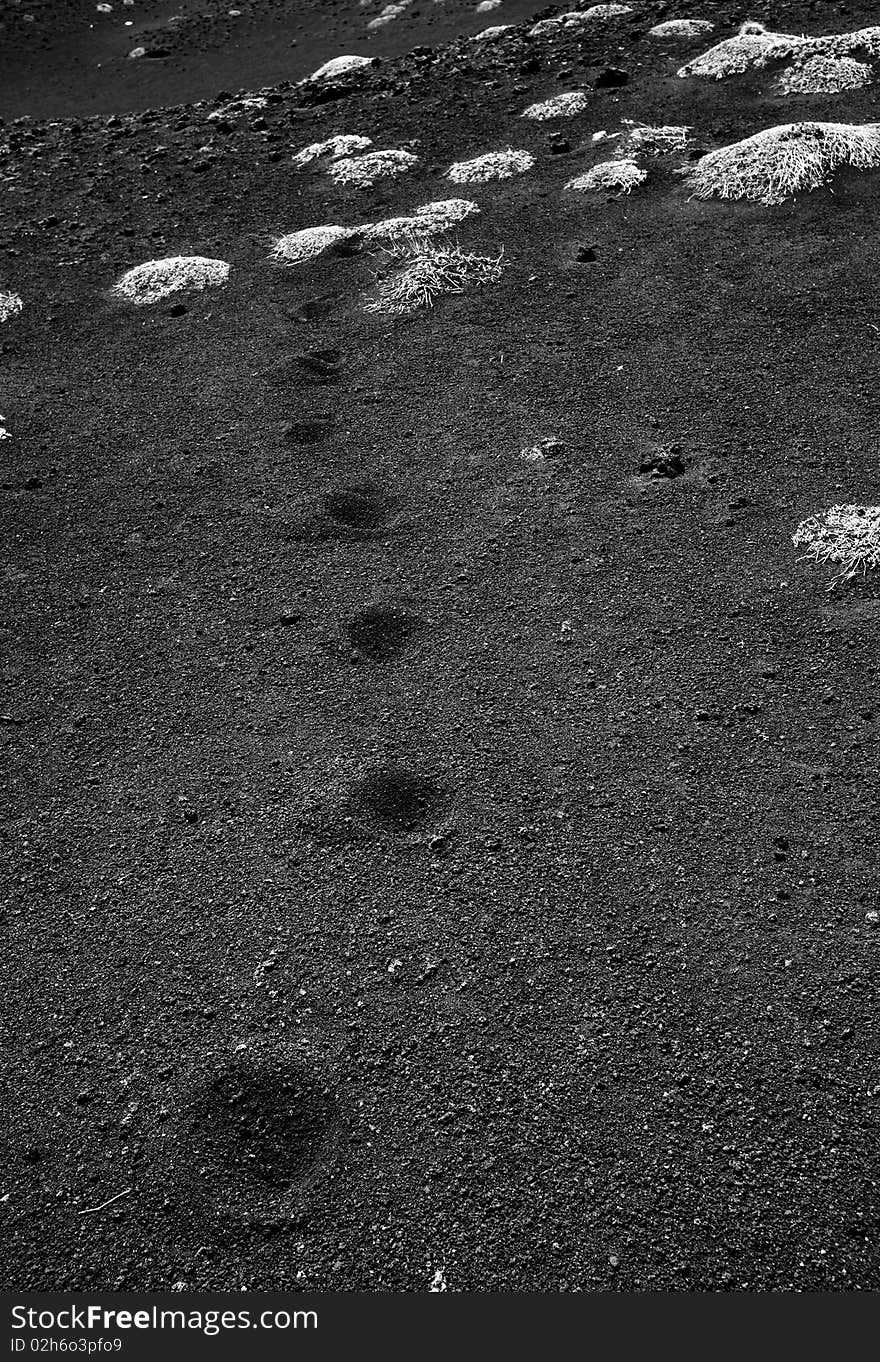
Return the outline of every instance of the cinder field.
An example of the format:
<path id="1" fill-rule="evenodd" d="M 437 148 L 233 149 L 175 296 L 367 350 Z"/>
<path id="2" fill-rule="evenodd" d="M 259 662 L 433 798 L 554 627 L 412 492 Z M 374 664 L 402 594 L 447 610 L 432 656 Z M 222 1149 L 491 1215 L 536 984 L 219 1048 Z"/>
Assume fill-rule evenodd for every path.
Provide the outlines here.
<path id="1" fill-rule="evenodd" d="M 586 6 L 418 0 L 376 27 L 385 4 L 202 0 L 122 5 L 2 0 L 0 16 L 0 398 L 3 1106 L 0 1244 L 6 1286 L 17 1290 L 540 1291 L 873 1291 L 880 1288 L 880 1080 L 878 966 L 880 427 L 880 26 L 873 4 L 655 4 L 589 17 Z M 656 36 L 655 25 L 697 17 L 712 30 Z"/>

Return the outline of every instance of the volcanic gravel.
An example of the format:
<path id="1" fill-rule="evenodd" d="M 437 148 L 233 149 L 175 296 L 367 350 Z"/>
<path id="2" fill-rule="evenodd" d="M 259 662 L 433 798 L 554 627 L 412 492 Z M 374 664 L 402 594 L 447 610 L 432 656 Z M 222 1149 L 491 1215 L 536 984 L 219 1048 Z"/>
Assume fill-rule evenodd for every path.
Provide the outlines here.
<path id="1" fill-rule="evenodd" d="M 441 24 L 426 1 L 361 43 L 372 10 L 330 4 L 306 62 L 281 76 L 280 28 L 314 21 L 318 7 L 251 3 L 243 20 L 186 17 L 161 57 L 129 60 L 118 29 L 98 71 L 67 8 L 29 0 L 31 38 L 5 5 L 2 36 L 22 55 L 20 84 L 3 89 L 0 285 L 25 303 L 0 329 L 4 610 L 0 741 L 3 751 L 4 1276 L 15 1289 L 427 1290 L 439 1270 L 452 1291 L 868 1291 L 880 1285 L 878 990 L 878 574 L 826 589 L 834 568 L 797 560 L 792 530 L 823 506 L 877 501 L 877 236 L 880 172 L 840 170 L 830 185 L 781 205 L 691 200 L 679 171 L 694 157 L 783 121 L 876 119 L 872 90 L 781 98 L 774 68 L 726 81 L 677 79 L 677 68 L 751 17 L 786 31 L 823 33 L 872 23 L 869 4 L 706 5 L 682 11 L 716 21 L 710 37 L 664 42 L 646 34 L 677 7 L 653 3 L 579 34 L 528 40 L 528 23 L 557 11 L 503 4 L 492 16 L 513 30 L 484 45 Z M 511 145 L 536 157 L 529 175 L 468 187 L 481 211 L 455 225 L 451 240 L 507 262 L 500 280 L 401 318 L 363 309 L 384 258 L 356 241 L 298 266 L 270 261 L 273 241 L 310 226 L 375 222 L 448 195 L 447 166 Z M 592 135 L 627 120 L 693 128 L 683 156 L 655 160 L 631 196 L 564 194 L 563 184 L 610 154 Z M 354 189 L 290 164 L 300 147 L 348 132 L 420 157 L 403 178 Z M 174 255 L 229 261 L 227 284 L 135 308 L 110 292 L 127 269 Z M 322 92 L 294 83 L 329 57 L 406 39 L 416 46 Z M 593 92 L 561 145 L 524 107 L 577 88 Z M 210 121 L 243 84 L 266 105 Z M 165 8 L 138 5 L 138 26 Z"/>

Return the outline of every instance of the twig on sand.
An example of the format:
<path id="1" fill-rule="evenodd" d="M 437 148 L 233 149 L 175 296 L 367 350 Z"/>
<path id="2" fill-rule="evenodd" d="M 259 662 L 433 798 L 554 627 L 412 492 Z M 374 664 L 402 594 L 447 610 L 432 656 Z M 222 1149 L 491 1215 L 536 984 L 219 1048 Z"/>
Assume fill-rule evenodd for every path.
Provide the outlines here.
<path id="1" fill-rule="evenodd" d="M 85 1215 L 100 1212 L 121 1199 L 129 1195 L 134 1189 L 129 1187 L 96 1206 L 82 1209 L 76 1213 L 80 1215 Z"/>

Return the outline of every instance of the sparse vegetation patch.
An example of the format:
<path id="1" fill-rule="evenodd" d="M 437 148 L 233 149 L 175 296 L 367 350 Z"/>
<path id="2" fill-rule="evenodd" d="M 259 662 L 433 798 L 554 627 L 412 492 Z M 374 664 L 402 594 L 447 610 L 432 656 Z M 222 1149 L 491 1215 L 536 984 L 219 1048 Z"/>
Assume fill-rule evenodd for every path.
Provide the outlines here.
<path id="1" fill-rule="evenodd" d="M 638 185 L 645 181 L 648 172 L 631 159 L 625 158 L 600 163 L 585 173 L 568 181 L 563 188 L 580 192 L 606 192 L 629 193 Z"/>
<path id="2" fill-rule="evenodd" d="M 472 37 L 471 41 L 493 41 L 512 29 L 512 25 L 503 25 L 491 26 Z"/>
<path id="3" fill-rule="evenodd" d="M 649 36 L 660 38 L 685 38 L 701 36 L 713 30 L 715 24 L 711 21 L 700 19 L 672 19 L 656 25 L 649 30 Z"/>
<path id="4" fill-rule="evenodd" d="M 758 22 L 749 21 L 743 25 L 735 36 L 719 43 L 678 70 L 678 76 L 684 78 L 695 76 L 722 79 L 766 66 L 770 61 L 788 58 L 810 40 L 797 35 L 774 33 Z"/>
<path id="5" fill-rule="evenodd" d="M 17 293 L 11 292 L 0 292 L 0 323 L 7 321 L 9 318 L 21 312 L 23 308 L 23 301 Z"/>
<path id="6" fill-rule="evenodd" d="M 550 36 L 564 30 L 575 30 L 587 26 L 589 22 L 588 16 L 583 12 L 566 12 L 564 13 L 538 22 L 527 32 L 530 37 Z"/>
<path id="7" fill-rule="evenodd" d="M 441 234 L 458 222 L 479 211 L 479 206 L 472 201 L 458 198 L 431 202 L 416 209 L 412 215 L 389 218 L 373 224 L 366 224 L 360 230 L 366 243 L 380 243 L 421 236 L 432 236 Z"/>
<path id="8" fill-rule="evenodd" d="M 287 264 L 299 264 L 318 257 L 327 250 L 345 240 L 353 235 L 353 229 L 334 225 L 323 225 L 304 229 L 286 235 L 275 241 L 272 251 L 272 259 Z"/>
<path id="9" fill-rule="evenodd" d="M 778 204 L 798 192 L 818 188 L 837 167 L 847 165 L 864 170 L 880 166 L 880 123 L 857 125 L 822 122 L 803 122 L 783 125 L 765 130 L 732 145 L 710 153 L 701 159 L 688 176 L 695 198 L 751 199 L 769 205 Z"/>
<path id="10" fill-rule="evenodd" d="M 462 294 L 470 287 L 479 287 L 498 280 L 506 263 L 502 251 L 496 257 L 467 252 L 457 244 L 440 244 L 415 237 L 411 237 L 389 249 L 388 263 L 393 273 L 379 284 L 375 294 L 365 305 L 368 311 L 388 314 L 407 315 L 423 307 L 431 308 L 438 297 L 448 294 Z"/>
<path id="11" fill-rule="evenodd" d="M 613 3 L 600 4 L 590 7 L 583 12 L 586 19 L 599 19 L 619 17 L 633 12 L 631 6 Z"/>
<path id="12" fill-rule="evenodd" d="M 688 126 L 665 125 L 657 126 L 644 125 L 628 120 L 622 120 L 627 130 L 624 134 L 624 144 L 628 150 L 634 153 L 658 156 L 681 152 L 686 149 L 690 130 Z"/>
<path id="13" fill-rule="evenodd" d="M 872 67 L 849 57 L 836 57 L 817 54 L 797 63 L 781 77 L 780 87 L 783 93 L 793 95 L 836 93 L 861 88 L 873 82 Z"/>
<path id="14" fill-rule="evenodd" d="M 540 102 L 533 103 L 524 110 L 522 116 L 528 118 L 540 121 L 547 121 L 557 118 L 568 118 L 573 117 L 585 111 L 589 106 L 590 102 L 587 95 L 582 91 L 575 91 L 562 93 Z"/>
<path id="15" fill-rule="evenodd" d="M 419 157 L 405 150 L 395 149 L 388 149 L 351 157 L 347 156 L 332 161 L 328 167 L 328 174 L 335 184 L 359 187 L 371 187 L 379 178 L 395 178 L 412 169 L 418 163 Z"/>
<path id="16" fill-rule="evenodd" d="M 323 159 L 334 160 L 361 152 L 373 144 L 369 137 L 343 134 L 310 144 L 294 155 L 292 164 L 301 167 Z"/>
<path id="17" fill-rule="evenodd" d="M 801 522 L 793 536 L 794 545 L 805 549 L 804 557 L 839 564 L 842 570 L 832 579 L 830 586 L 880 565 L 880 506 L 846 504 L 834 506 Z"/>
<path id="18" fill-rule="evenodd" d="M 482 183 L 510 178 L 528 171 L 534 166 L 535 158 L 528 151 L 509 148 L 502 151 L 489 153 L 466 161 L 453 163 L 447 172 L 447 177 L 458 183 Z"/>
<path id="19" fill-rule="evenodd" d="M 196 291 L 226 283 L 230 272 L 230 265 L 225 261 L 197 256 L 189 257 L 178 256 L 148 261 L 127 271 L 111 291 L 116 297 L 136 305 L 153 304 L 173 294 L 188 291 Z"/>
<path id="20" fill-rule="evenodd" d="M 680 77 L 700 76 L 721 79 L 767 66 L 770 62 L 787 60 L 794 57 L 804 60 L 811 56 L 842 57 L 860 49 L 872 56 L 880 56 L 880 26 L 873 26 L 847 33 L 810 37 L 803 35 L 774 33 L 756 21 L 747 21 L 740 29 L 737 35 L 716 45 L 680 69 L 678 73 Z"/>
<path id="21" fill-rule="evenodd" d="M 351 74 L 365 67 L 373 64 L 374 59 L 355 55 L 342 55 L 325 63 L 305 79 L 310 82 L 332 81 Z"/>

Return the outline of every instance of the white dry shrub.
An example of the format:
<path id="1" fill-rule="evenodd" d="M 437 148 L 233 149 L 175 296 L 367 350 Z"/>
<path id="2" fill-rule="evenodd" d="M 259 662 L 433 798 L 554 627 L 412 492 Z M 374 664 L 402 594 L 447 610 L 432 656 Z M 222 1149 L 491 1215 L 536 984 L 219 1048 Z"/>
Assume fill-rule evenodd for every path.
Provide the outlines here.
<path id="1" fill-rule="evenodd" d="M 690 126 L 667 125 L 653 126 L 636 123 L 631 120 L 623 120 L 627 130 L 624 136 L 624 143 L 627 149 L 637 154 L 664 155 L 684 151 L 687 146 Z"/>
<path id="2" fill-rule="evenodd" d="M 492 41 L 500 37 L 511 30 L 513 26 L 509 24 L 505 25 L 499 25 L 490 27 L 473 36 L 470 41 Z"/>
<path id="3" fill-rule="evenodd" d="M 560 15 L 540 21 L 528 31 L 528 36 L 533 37 L 548 36 L 566 30 L 575 30 L 586 26 L 590 21 L 583 12 L 567 12 Z"/>
<path id="4" fill-rule="evenodd" d="M 401 0 L 401 3 L 390 4 L 386 5 L 379 15 L 367 23 L 367 28 L 373 30 L 380 28 L 390 23 L 406 10 L 411 2 L 411 0 Z"/>
<path id="5" fill-rule="evenodd" d="M 364 305 L 367 311 L 406 316 L 422 307 L 432 307 L 436 298 L 446 294 L 461 294 L 470 286 L 479 287 L 499 279 L 505 264 L 503 250 L 495 257 L 465 252 L 458 244 L 440 244 L 415 237 L 391 248 L 389 260 L 394 272 L 379 284 L 375 296 Z"/>
<path id="6" fill-rule="evenodd" d="M 848 57 L 833 57 L 817 54 L 797 63 L 783 74 L 779 83 L 783 94 L 798 95 L 836 93 L 861 88 L 873 82 L 872 67 Z"/>
<path id="7" fill-rule="evenodd" d="M 880 26 L 873 26 L 847 33 L 827 35 L 822 37 L 775 33 L 756 22 L 750 21 L 742 26 L 737 35 L 716 45 L 679 70 L 678 76 L 705 76 L 718 79 L 763 67 L 772 61 L 794 57 L 802 60 L 815 55 L 842 57 L 854 51 L 862 50 L 875 57 L 880 56 Z"/>
<path id="8" fill-rule="evenodd" d="M 583 12 L 585 19 L 597 19 L 618 17 L 632 12 L 632 8 L 626 5 L 612 3 L 607 4 L 599 4 L 588 8 Z"/>
<path id="9" fill-rule="evenodd" d="M 0 416 L 0 441 L 12 439 L 11 432 L 1 423 L 6 421 L 6 416 Z"/>
<path id="10" fill-rule="evenodd" d="M 813 51 L 838 56 L 846 55 L 854 51 L 863 51 L 874 57 L 880 57 L 880 26 L 871 26 L 862 29 L 840 34 L 829 35 L 808 40 Z"/>
<path id="11" fill-rule="evenodd" d="M 482 183 L 510 178 L 528 171 L 534 166 L 535 159 L 528 151 L 509 148 L 503 151 L 488 153 L 472 159 L 452 164 L 446 174 L 448 178 L 458 183 Z"/>
<path id="12" fill-rule="evenodd" d="M 267 107 L 268 102 L 265 96 L 258 95 L 246 95 L 229 102 L 207 115 L 207 121 L 216 121 L 222 118 L 234 117 L 251 110 L 258 111 Z"/>
<path id="13" fill-rule="evenodd" d="M 501 0 L 480 0 L 476 7 L 475 13 L 480 14 L 488 13 L 501 6 Z"/>
<path id="14" fill-rule="evenodd" d="M 111 290 L 116 297 L 136 305 L 145 305 L 155 303 L 173 294 L 188 291 L 196 291 L 226 283 L 231 267 L 226 261 L 198 256 L 175 256 L 146 262 L 127 271 Z"/>
<path id="15" fill-rule="evenodd" d="M 325 63 L 309 76 L 306 81 L 317 82 L 336 79 L 372 64 L 373 58 L 352 55 L 342 55 Z"/>
<path id="16" fill-rule="evenodd" d="M 713 30 L 715 26 L 712 21 L 700 19 L 673 19 L 661 23 L 651 28 L 648 32 L 648 36 L 660 38 L 685 38 L 701 36 Z"/>
<path id="17" fill-rule="evenodd" d="M 324 225 L 303 229 L 286 235 L 276 240 L 272 250 L 272 259 L 287 264 L 300 264 L 316 258 L 335 245 L 355 234 L 352 229 L 335 225 Z"/>
<path id="18" fill-rule="evenodd" d="M 323 159 L 333 160 L 363 151 L 372 144 L 372 140 L 367 136 L 341 134 L 333 136 L 322 141 L 309 144 L 294 155 L 292 162 L 294 166 L 301 167 Z"/>
<path id="19" fill-rule="evenodd" d="M 23 301 L 19 294 L 11 292 L 0 292 L 0 323 L 4 322 L 21 312 L 23 308 Z"/>
<path id="20" fill-rule="evenodd" d="M 470 200 L 459 198 L 454 198 L 445 200 L 433 201 L 421 206 L 414 211 L 418 218 L 440 219 L 449 224 L 460 221 L 480 211 L 478 204 Z"/>
<path id="21" fill-rule="evenodd" d="M 679 77 L 699 76 L 720 79 L 766 66 L 769 62 L 790 57 L 810 40 L 797 35 L 773 33 L 757 22 L 750 21 L 742 25 L 736 36 L 719 43 L 684 66 L 677 73 Z"/>
<path id="22" fill-rule="evenodd" d="M 328 174 L 335 184 L 359 187 L 371 187 L 379 178 L 394 178 L 410 170 L 418 163 L 419 159 L 415 154 L 400 149 L 388 149 L 363 154 L 355 157 L 345 157 L 332 161 L 328 167 Z"/>
<path id="23" fill-rule="evenodd" d="M 473 201 L 455 198 L 428 203 L 414 210 L 412 215 L 386 219 L 376 223 L 364 225 L 358 230 L 367 244 L 413 239 L 420 236 L 427 237 L 441 234 L 467 217 L 479 212 L 479 206 Z"/>
<path id="24" fill-rule="evenodd" d="M 832 588 L 837 581 L 848 579 L 870 568 L 880 566 L 880 506 L 856 505 L 834 505 L 834 506 L 801 522 L 792 537 L 794 545 L 806 549 L 803 557 L 840 564 L 842 569 L 829 584 Z"/>
<path id="25" fill-rule="evenodd" d="M 580 91 L 562 93 L 543 101 L 532 104 L 523 111 L 522 117 L 528 118 L 540 121 L 548 121 L 555 118 L 568 118 L 573 117 L 585 111 L 589 106 L 589 100 L 586 94 Z"/>
<path id="26" fill-rule="evenodd" d="M 797 192 L 818 188 L 833 170 L 843 165 L 866 169 L 880 167 L 880 123 L 857 125 L 823 122 L 801 122 L 774 127 L 704 156 L 687 175 L 696 198 L 716 197 L 753 200 L 769 205 L 778 204 Z"/>
<path id="27" fill-rule="evenodd" d="M 645 181 L 648 172 L 631 159 L 621 159 L 600 163 L 587 172 L 567 182 L 563 188 L 580 192 L 602 192 L 615 191 L 628 194 L 635 187 Z"/>

